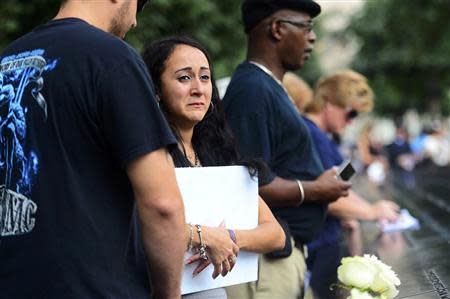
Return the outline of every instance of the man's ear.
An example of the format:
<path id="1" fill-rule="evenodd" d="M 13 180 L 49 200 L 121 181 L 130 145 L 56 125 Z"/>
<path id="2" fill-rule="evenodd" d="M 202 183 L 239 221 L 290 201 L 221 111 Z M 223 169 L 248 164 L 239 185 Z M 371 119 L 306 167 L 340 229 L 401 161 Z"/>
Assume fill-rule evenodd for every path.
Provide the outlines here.
<path id="1" fill-rule="evenodd" d="M 273 19 L 270 23 L 269 28 L 269 32 L 271 37 L 277 41 L 281 40 L 283 34 L 282 31 L 283 29 L 281 25 L 281 22 L 277 21 L 277 19 Z"/>

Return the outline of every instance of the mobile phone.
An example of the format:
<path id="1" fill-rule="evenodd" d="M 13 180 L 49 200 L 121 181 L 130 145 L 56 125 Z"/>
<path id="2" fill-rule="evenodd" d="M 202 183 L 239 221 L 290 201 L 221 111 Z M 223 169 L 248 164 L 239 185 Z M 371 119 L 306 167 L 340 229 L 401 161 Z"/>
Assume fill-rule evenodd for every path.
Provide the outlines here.
<path id="1" fill-rule="evenodd" d="M 352 165 L 350 160 L 347 160 L 341 164 L 338 168 L 337 174 L 336 175 L 337 177 L 342 179 L 342 180 L 346 181 L 350 180 L 353 175 L 355 174 L 355 170 Z"/>

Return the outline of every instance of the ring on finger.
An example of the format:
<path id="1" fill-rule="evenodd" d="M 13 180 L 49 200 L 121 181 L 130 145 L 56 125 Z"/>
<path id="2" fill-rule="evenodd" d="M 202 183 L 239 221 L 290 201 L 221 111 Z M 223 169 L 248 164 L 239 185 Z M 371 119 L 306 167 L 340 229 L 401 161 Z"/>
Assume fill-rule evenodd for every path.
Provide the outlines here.
<path id="1" fill-rule="evenodd" d="M 234 255 L 233 255 L 229 257 L 229 262 L 235 264 L 237 259 L 238 258 Z"/>

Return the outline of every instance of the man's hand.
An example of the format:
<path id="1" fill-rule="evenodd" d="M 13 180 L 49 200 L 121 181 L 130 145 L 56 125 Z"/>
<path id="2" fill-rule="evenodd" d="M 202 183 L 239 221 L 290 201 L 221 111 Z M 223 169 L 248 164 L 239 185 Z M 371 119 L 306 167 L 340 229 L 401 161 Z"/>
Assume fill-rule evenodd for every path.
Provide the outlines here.
<path id="1" fill-rule="evenodd" d="M 348 196 L 351 183 L 341 180 L 336 178 L 336 168 L 332 168 L 327 170 L 314 181 L 309 183 L 314 185 L 314 192 L 309 197 L 307 192 L 306 199 L 310 201 L 315 201 L 327 203 L 335 201 L 339 198 Z"/>
<path id="2" fill-rule="evenodd" d="M 305 201 L 310 202 L 323 203 L 327 203 L 335 201 L 340 197 L 344 197 L 348 195 L 349 189 L 352 184 L 336 178 L 336 168 L 331 168 L 323 173 L 314 181 L 310 181 L 300 180 L 304 189 Z M 278 177 L 276 177 L 272 182 L 259 188 L 259 192 L 261 196 L 270 208 L 279 207 L 288 207 L 297 206 L 301 200 L 301 196 L 298 184 L 295 180 L 289 180 Z"/>

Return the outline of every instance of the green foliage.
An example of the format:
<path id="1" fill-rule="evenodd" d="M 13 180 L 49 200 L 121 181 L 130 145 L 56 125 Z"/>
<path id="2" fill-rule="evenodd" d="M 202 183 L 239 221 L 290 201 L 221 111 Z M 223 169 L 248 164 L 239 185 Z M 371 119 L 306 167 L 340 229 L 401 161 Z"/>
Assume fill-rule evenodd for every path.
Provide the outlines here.
<path id="1" fill-rule="evenodd" d="M 150 5 L 142 12 L 138 19 L 138 27 L 127 35 L 127 40 L 134 46 L 141 50 L 145 44 L 152 40 L 166 36 L 178 34 L 186 34 L 195 38 L 205 45 L 212 57 L 216 78 L 230 76 L 238 64 L 243 61 L 246 55 L 246 38 L 241 20 L 241 12 L 240 8 L 242 0 L 213 1 L 209 0 L 152 0 Z M 302 76 L 311 81 L 317 79 L 320 75 L 317 59 L 314 57 L 301 72 Z"/>
<path id="2" fill-rule="evenodd" d="M 184 34 L 189 35 L 195 38 L 205 45 L 212 57 L 214 64 L 214 69 L 217 78 L 230 74 L 238 63 L 244 59 L 246 39 L 242 28 L 240 16 L 240 0 L 215 1 L 205 0 L 153 0 L 139 16 L 138 21 L 138 27 L 127 35 L 127 40 L 134 46 L 141 50 L 145 44 L 152 40 L 171 35 Z"/>
<path id="3" fill-rule="evenodd" d="M 450 50 L 450 1 L 444 0 L 417 0 L 412 2 L 404 0 L 380 0 L 376 1 L 368 1 L 360 15 L 353 20 L 350 30 L 360 41 L 362 45 L 353 67 L 368 76 L 377 96 L 377 111 L 384 114 L 398 114 L 413 106 L 422 112 L 428 111 L 437 105 L 443 114 L 448 114 L 448 90 L 450 86 L 450 61 L 448 57 Z"/>
<path id="4" fill-rule="evenodd" d="M 140 51 L 150 41 L 170 35 L 187 34 L 197 39 L 206 46 L 212 57 L 214 69 L 217 78 L 231 75 L 236 66 L 246 57 L 246 39 L 241 22 L 240 8 L 241 0 L 160 0 L 151 0 L 150 4 L 138 15 L 138 27 L 130 31 L 127 35 L 126 40 Z M 50 20 L 58 11 L 60 0 L 35 0 L 29 1 L 7 0 L 1 0 L 0 13 L 0 19 L 3 23 L 0 27 L 0 50 L 15 39 L 31 30 L 36 26 Z M 312 81 L 318 78 L 320 73 L 316 59 L 313 54 L 313 58 L 301 72 L 302 76 Z"/>
<path id="5" fill-rule="evenodd" d="M 7 0 L 1 0 L 0 9 L 0 18 L 1 22 L 0 29 L 0 49 L 3 49 L 7 44 L 28 32 L 38 25 L 43 23 L 55 16 L 59 8 L 60 0 L 35 0 L 29 1 Z"/>

